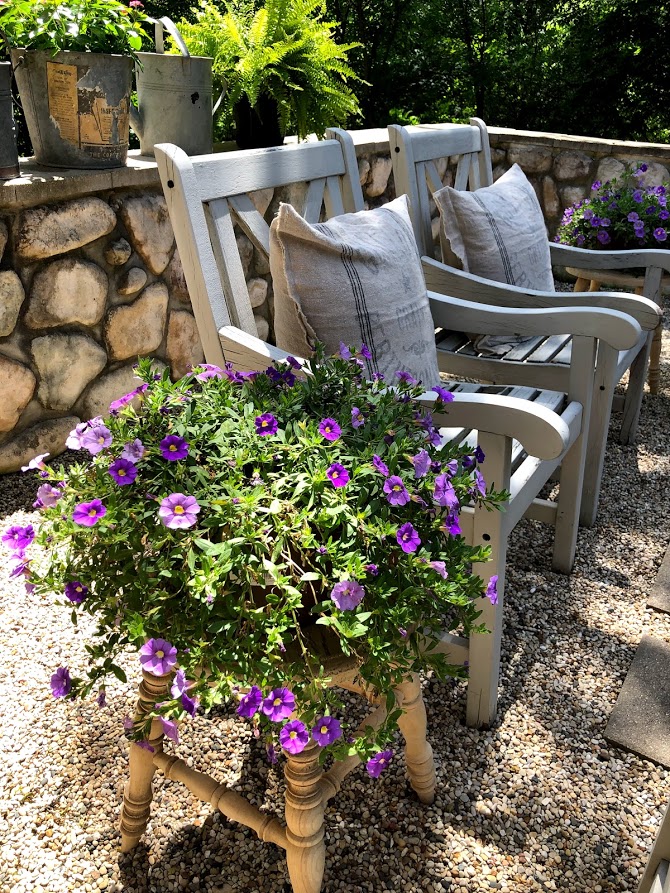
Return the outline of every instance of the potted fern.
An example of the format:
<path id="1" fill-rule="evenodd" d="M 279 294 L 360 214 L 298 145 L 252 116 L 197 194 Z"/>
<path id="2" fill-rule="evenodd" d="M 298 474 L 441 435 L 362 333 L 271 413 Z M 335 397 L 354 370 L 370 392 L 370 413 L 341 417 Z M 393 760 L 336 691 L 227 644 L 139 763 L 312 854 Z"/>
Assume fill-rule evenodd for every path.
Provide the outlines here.
<path id="1" fill-rule="evenodd" d="M 322 21 L 325 8 L 324 0 L 267 0 L 260 8 L 251 0 L 230 0 L 223 7 L 206 1 L 195 12 L 195 22 L 180 21 L 179 29 L 190 52 L 213 57 L 213 78 L 227 88 L 222 113 L 224 126 L 234 127 L 237 144 L 242 149 L 280 145 L 286 133 L 294 133 L 303 140 L 312 132 L 320 138 L 328 126 L 346 123 L 349 117 L 359 112 L 358 102 L 347 82 L 359 80 L 347 63 L 347 53 L 358 44 L 337 44 L 333 37 L 334 23 Z"/>

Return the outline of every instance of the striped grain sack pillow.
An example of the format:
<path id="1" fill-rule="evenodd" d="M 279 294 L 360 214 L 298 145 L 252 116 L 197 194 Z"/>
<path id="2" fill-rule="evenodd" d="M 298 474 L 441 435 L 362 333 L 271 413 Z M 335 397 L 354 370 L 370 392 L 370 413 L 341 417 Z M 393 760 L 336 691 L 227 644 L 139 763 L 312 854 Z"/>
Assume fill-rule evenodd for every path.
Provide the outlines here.
<path id="1" fill-rule="evenodd" d="M 355 349 L 366 343 L 372 354 L 372 360 L 368 361 L 369 373 L 382 373 L 389 382 L 399 370 L 408 372 L 428 388 L 439 383 L 434 330 L 422 269 L 409 216 L 406 197 L 402 196 L 383 207 L 339 216 L 318 224 L 309 224 L 289 204 L 281 204 L 270 230 L 270 262 L 274 291 L 274 323 L 277 346 L 299 356 L 309 356 L 316 340 L 324 342 L 328 355 L 337 352 L 341 341 Z"/>

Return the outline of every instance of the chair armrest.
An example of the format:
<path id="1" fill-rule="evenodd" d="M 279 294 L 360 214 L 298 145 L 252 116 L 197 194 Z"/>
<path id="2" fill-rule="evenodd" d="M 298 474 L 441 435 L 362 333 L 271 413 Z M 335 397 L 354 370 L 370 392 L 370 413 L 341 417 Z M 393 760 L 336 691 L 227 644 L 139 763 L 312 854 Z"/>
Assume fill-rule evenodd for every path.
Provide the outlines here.
<path id="1" fill-rule="evenodd" d="M 629 349 L 637 344 L 641 335 L 641 327 L 633 318 L 616 310 L 574 306 L 545 309 L 505 308 L 466 301 L 448 296 L 428 292 L 432 316 L 435 324 L 446 329 L 481 334 L 518 334 L 530 336 L 543 336 L 565 334 L 598 338 L 618 350 Z"/>
<path id="2" fill-rule="evenodd" d="M 619 250 L 613 251 L 588 249 L 565 245 L 560 243 L 550 242 L 551 263 L 556 265 L 576 267 L 582 269 L 613 270 L 629 268 L 638 268 L 659 267 L 665 271 L 670 273 L 670 249 L 649 249 Z"/>
<path id="3" fill-rule="evenodd" d="M 223 326 L 218 333 L 226 362 L 230 362 L 237 371 L 257 371 L 266 369 L 272 362 L 285 360 L 291 355 L 287 352 L 233 326 Z"/>
<path id="4" fill-rule="evenodd" d="M 422 263 L 427 286 L 430 291 L 453 296 L 472 302 L 504 307 L 547 309 L 585 306 L 607 308 L 625 313 L 636 320 L 644 331 L 654 330 L 662 317 L 662 311 L 656 303 L 648 298 L 621 292 L 547 292 L 525 289 L 476 276 L 446 265 L 427 257 L 422 257 Z M 449 325 L 450 330 L 456 326 Z"/>
<path id="5" fill-rule="evenodd" d="M 441 412 L 433 412 L 433 419 L 437 427 L 471 428 L 482 432 L 509 437 L 519 441 L 528 454 L 543 460 L 557 459 L 570 445 L 570 430 L 566 422 L 553 411 L 537 403 L 517 398 L 491 394 L 475 394 L 455 393 L 453 402 L 448 403 Z M 429 408 L 437 397 L 433 392 L 427 392 L 417 399 Z"/>

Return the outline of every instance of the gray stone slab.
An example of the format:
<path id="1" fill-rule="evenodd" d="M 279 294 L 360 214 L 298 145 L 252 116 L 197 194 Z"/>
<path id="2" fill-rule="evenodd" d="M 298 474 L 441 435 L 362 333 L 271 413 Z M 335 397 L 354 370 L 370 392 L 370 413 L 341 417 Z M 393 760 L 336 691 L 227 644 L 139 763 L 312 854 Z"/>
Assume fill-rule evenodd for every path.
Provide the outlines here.
<path id="1" fill-rule="evenodd" d="M 670 548 L 665 555 L 658 572 L 649 598 L 647 604 L 648 606 L 665 612 L 670 613 Z"/>
<path id="2" fill-rule="evenodd" d="M 670 768 L 670 643 L 645 635 L 640 644 L 604 733 L 606 740 L 664 766 Z"/>

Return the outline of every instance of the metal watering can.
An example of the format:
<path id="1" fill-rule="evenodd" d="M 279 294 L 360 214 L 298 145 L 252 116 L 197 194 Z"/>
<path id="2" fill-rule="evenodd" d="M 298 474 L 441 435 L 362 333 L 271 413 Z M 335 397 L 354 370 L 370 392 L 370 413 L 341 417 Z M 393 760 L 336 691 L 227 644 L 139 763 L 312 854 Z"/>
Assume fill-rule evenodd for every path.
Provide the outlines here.
<path id="1" fill-rule="evenodd" d="M 138 106 L 130 105 L 130 125 L 140 139 L 140 148 L 143 155 L 154 156 L 154 145 L 166 142 L 176 144 L 189 155 L 208 154 L 212 152 L 213 144 L 212 118 L 223 97 L 222 93 L 213 109 L 212 104 L 212 58 L 191 56 L 178 29 L 168 17 L 152 20 L 155 26 L 156 53 L 137 53 L 139 61 L 135 68 Z M 164 54 L 163 28 L 172 36 L 182 55 Z"/>

